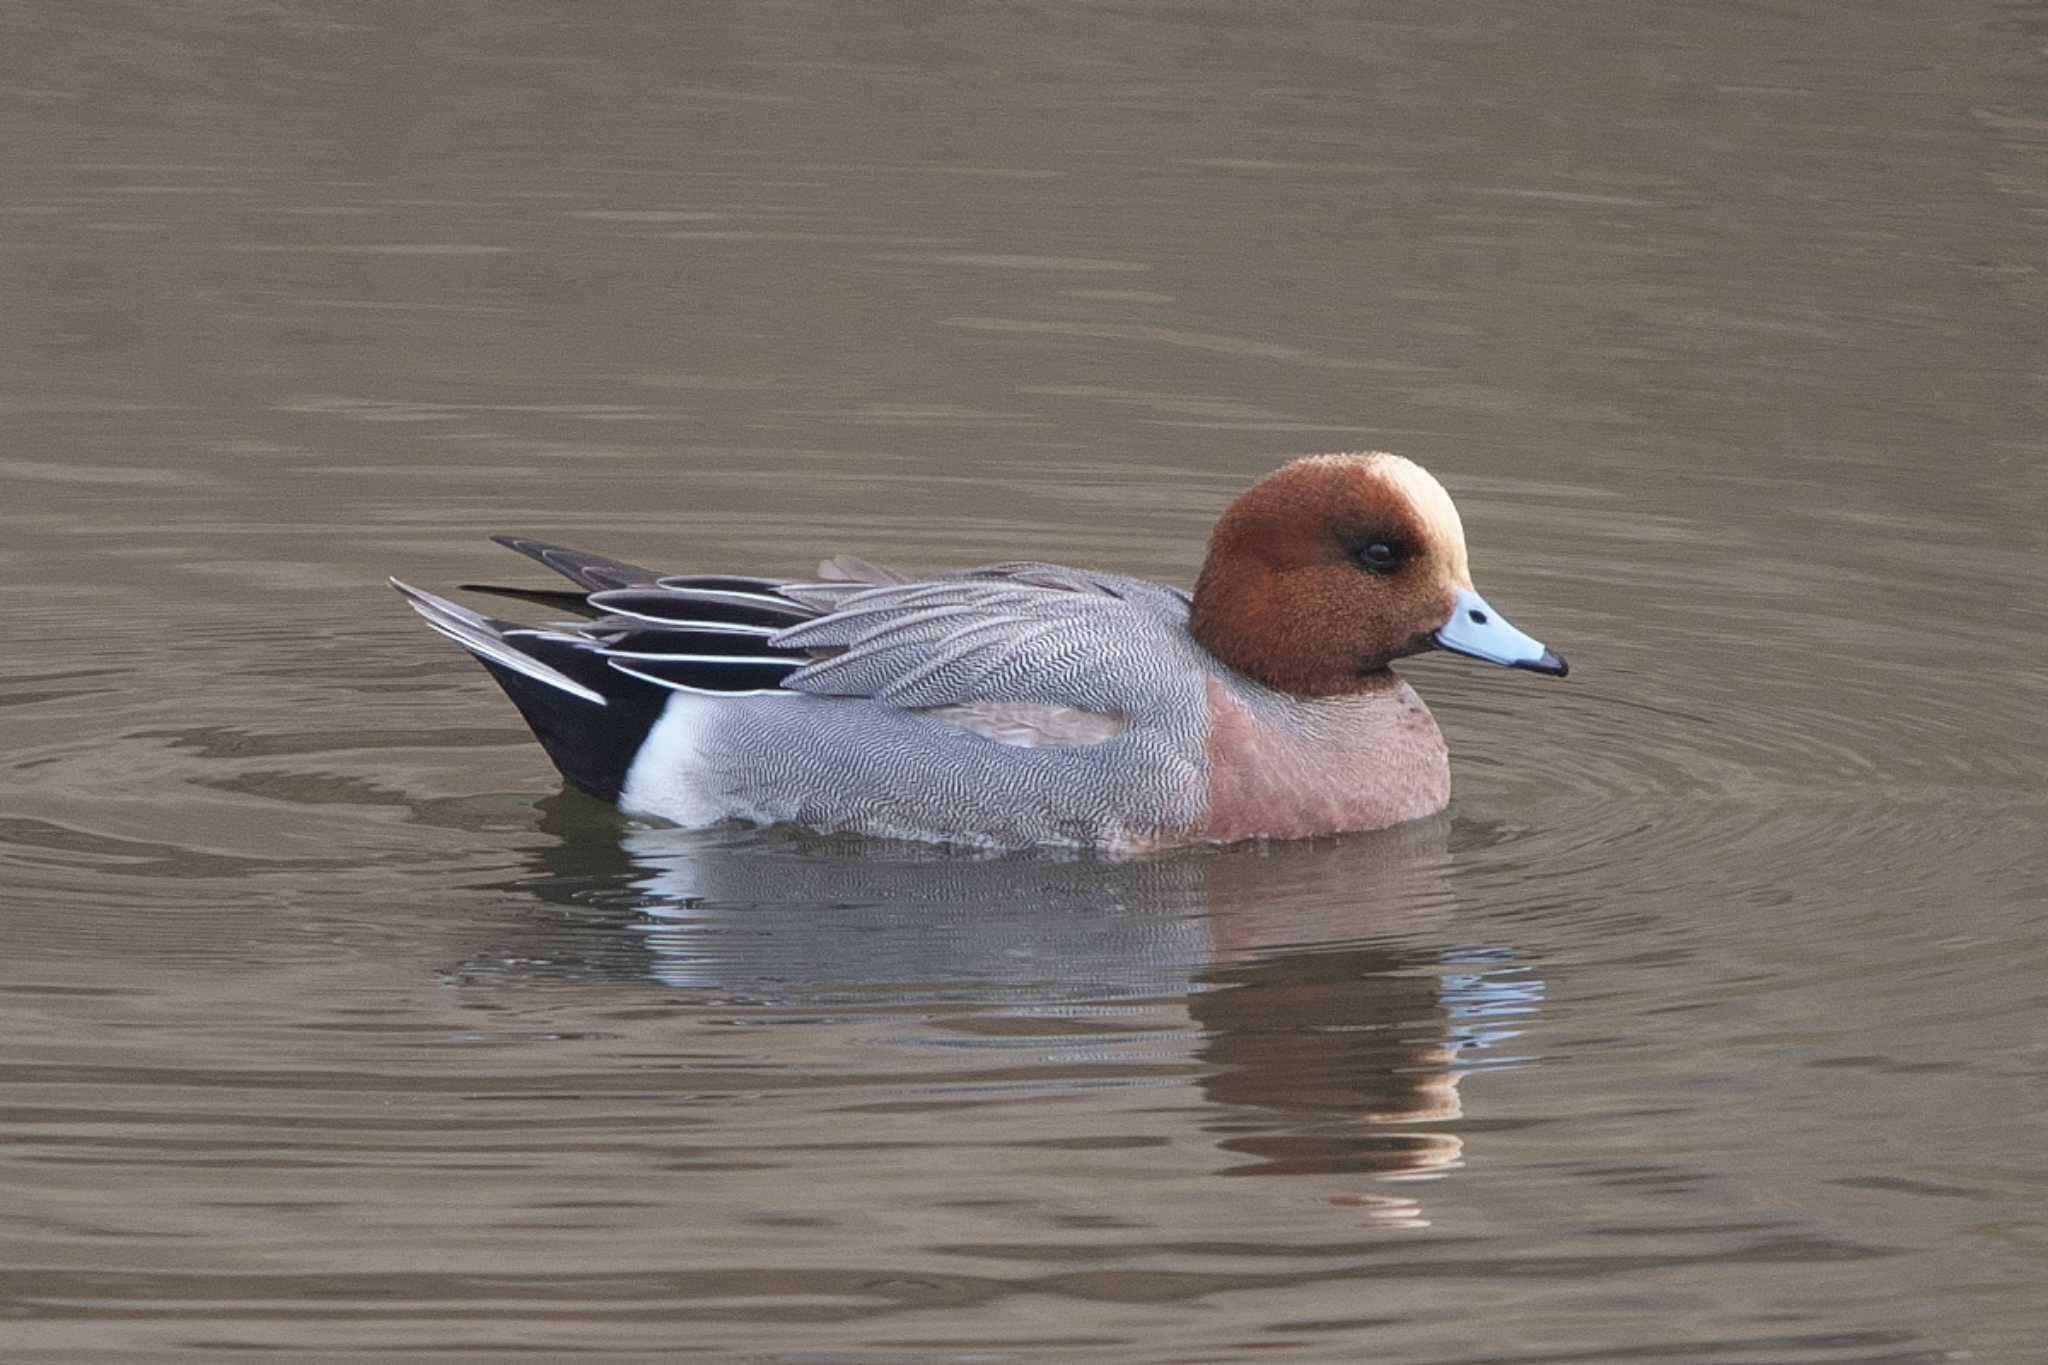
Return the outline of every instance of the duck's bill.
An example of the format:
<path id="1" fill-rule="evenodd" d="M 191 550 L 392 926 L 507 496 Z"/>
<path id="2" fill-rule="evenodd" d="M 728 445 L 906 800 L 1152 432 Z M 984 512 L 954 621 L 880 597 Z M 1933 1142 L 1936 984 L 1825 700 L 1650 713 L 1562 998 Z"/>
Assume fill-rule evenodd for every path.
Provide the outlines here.
<path id="1" fill-rule="evenodd" d="M 1510 624 L 1477 593 L 1468 589 L 1457 591 L 1453 612 L 1448 622 L 1434 634 L 1437 647 L 1497 664 L 1562 677 L 1569 671 L 1566 661 Z"/>

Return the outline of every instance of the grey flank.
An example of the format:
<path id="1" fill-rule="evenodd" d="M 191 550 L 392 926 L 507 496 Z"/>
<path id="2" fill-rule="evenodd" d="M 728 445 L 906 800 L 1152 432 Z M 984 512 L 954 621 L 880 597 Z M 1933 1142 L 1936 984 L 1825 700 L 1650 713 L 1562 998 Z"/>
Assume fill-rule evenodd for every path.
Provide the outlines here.
<path id="1" fill-rule="evenodd" d="M 1188 595 L 1154 582 L 1023 561 L 916 580 L 850 559 L 830 560 L 810 582 L 668 576 L 542 542 L 505 538 L 503 542 L 577 582 L 599 617 L 533 629 L 481 616 L 430 594 L 404 590 L 428 622 L 476 655 L 514 698 L 565 777 L 627 811 L 696 825 L 726 818 L 793 822 L 820 829 L 1009 846 L 1135 844 L 1187 836 L 1206 815 L 1206 682 L 1223 673 L 1187 632 Z"/>
<path id="2" fill-rule="evenodd" d="M 829 614 L 774 636 L 776 646 L 828 652 L 783 681 L 803 697 L 739 697 L 705 709 L 696 753 L 707 796 L 753 818 L 921 838 L 972 836 L 994 844 L 1125 843 L 1191 830 L 1206 811 L 1205 683 L 1212 665 L 1186 633 L 1186 598 L 1169 588 L 1067 570 L 1061 587 L 986 572 L 872 589 L 841 597 Z M 1125 727 L 1102 743 L 1030 748 L 995 742 L 948 717 L 947 708 L 1006 702 L 1039 703 L 1120 718 Z M 628 783 L 627 806 L 655 783 Z"/>

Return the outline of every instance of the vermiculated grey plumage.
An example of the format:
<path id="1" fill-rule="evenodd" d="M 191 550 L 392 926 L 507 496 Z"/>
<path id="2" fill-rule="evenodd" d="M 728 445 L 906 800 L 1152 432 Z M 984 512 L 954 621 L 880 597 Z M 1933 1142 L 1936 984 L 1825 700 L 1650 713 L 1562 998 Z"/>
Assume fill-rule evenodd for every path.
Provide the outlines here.
<path id="1" fill-rule="evenodd" d="M 636 760 L 657 743 L 662 715 L 649 716 L 649 697 L 671 693 L 669 709 L 711 703 L 692 731 L 689 781 L 708 804 L 753 818 L 926 837 L 935 829 L 968 828 L 992 843 L 1103 843 L 1192 823 L 1201 757 L 1202 658 L 1186 632 L 1187 594 L 1144 581 L 1020 560 L 919 580 L 852 559 L 826 561 L 817 580 L 797 582 L 710 575 L 666 575 L 542 541 L 500 539 L 583 587 L 596 618 L 532 628 L 481 617 L 434 595 L 405 590 L 427 621 L 478 654 L 518 704 L 566 777 L 593 794 L 630 803 Z M 578 727 L 606 728 L 588 697 L 546 682 L 550 673 L 610 701 L 630 701 L 630 745 L 614 734 L 590 754 L 572 751 Z M 861 795 L 848 802 L 846 755 L 861 755 Z"/>

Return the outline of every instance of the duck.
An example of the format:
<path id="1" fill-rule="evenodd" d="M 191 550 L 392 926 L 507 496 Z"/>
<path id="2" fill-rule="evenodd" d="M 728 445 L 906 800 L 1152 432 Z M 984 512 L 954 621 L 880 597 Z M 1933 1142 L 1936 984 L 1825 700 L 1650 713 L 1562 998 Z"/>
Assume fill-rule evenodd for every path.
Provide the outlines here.
<path id="1" fill-rule="evenodd" d="M 656 571 L 544 541 L 506 534 L 493 540 L 567 577 L 573 589 L 462 585 L 566 613 L 564 622 L 522 626 L 391 579 L 424 623 L 470 653 L 502 687 L 568 785 L 635 817 L 696 829 L 734 821 L 1001 849 L 1059 845 L 1140 852 L 1195 844 L 1316 837 L 1385 828 L 1440 813 L 1451 799 L 1448 748 L 1429 707 L 1392 665 L 1424 651 L 1446 651 L 1512 669 L 1564 678 L 1566 660 L 1515 627 L 1474 589 L 1462 523 L 1449 493 L 1420 464 L 1384 451 L 1295 458 L 1252 484 L 1216 521 L 1193 591 L 1120 574 L 1021 560 L 918 576 L 842 554 L 802 579 Z"/>

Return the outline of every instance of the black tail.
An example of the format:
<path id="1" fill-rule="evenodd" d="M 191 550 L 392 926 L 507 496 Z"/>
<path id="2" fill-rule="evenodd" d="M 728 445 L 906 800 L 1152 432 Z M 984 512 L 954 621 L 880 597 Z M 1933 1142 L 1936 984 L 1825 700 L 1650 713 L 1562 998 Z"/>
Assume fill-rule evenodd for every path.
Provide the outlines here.
<path id="1" fill-rule="evenodd" d="M 501 534 L 490 537 L 494 542 L 527 556 L 568 578 L 587 592 L 650 585 L 661 576 L 656 572 L 592 553 L 530 538 Z"/>
<path id="2" fill-rule="evenodd" d="M 562 776 L 576 788 L 606 803 L 617 803 L 630 768 L 671 692 L 613 672 L 607 682 L 610 693 L 602 710 L 481 656 L 478 660 L 507 693 Z"/>
<path id="3" fill-rule="evenodd" d="M 482 588 L 594 619 L 537 628 L 485 616 L 441 597 L 391 581 L 429 626 L 474 654 L 512 699 L 559 771 L 576 788 L 615 803 L 633 763 L 672 691 L 726 695 L 778 691 L 781 680 L 808 660 L 807 651 L 779 649 L 769 641 L 776 632 L 816 617 L 818 608 L 782 595 L 776 581 L 732 576 L 664 576 L 621 561 L 536 540 L 499 535 L 493 539 L 565 575 L 580 591 Z"/>
<path id="4" fill-rule="evenodd" d="M 561 774 L 578 789 L 607 802 L 616 802 L 633 761 L 668 697 L 669 689 L 609 667 L 606 658 L 572 635 L 531 628 L 477 614 L 452 602 L 392 580 L 430 627 L 469 650 L 508 694 Z"/>

